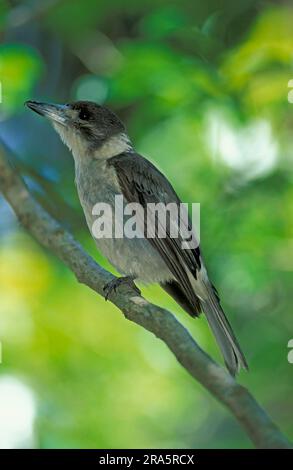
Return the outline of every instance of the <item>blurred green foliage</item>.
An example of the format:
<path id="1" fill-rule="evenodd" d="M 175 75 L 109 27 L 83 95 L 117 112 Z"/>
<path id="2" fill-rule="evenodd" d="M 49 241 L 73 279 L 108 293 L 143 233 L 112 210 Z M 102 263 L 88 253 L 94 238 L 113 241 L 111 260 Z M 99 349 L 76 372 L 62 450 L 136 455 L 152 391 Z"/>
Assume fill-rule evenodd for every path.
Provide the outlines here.
<path id="1" fill-rule="evenodd" d="M 11 112 L 19 110 L 19 104 L 23 102 L 26 96 L 30 94 L 40 75 L 41 69 L 41 60 L 34 50 L 30 47 L 16 44 L 0 45 L 0 73 L 2 88 L 4 92 L 3 109 Z"/>
<path id="2" fill-rule="evenodd" d="M 14 152 L 16 165 L 39 200 L 79 238 L 96 259 L 111 269 L 96 251 L 86 228 L 74 187 L 72 161 L 59 139 L 44 121 L 24 110 L 23 101 L 31 98 L 60 102 L 84 98 L 107 104 L 124 119 L 138 150 L 153 160 L 168 176 L 184 201 L 201 202 L 201 232 L 202 246 L 209 269 L 250 364 L 250 374 L 242 373 L 239 380 L 249 387 L 286 433 L 293 435 L 292 410 L 293 366 L 287 362 L 287 342 L 293 337 L 292 316 L 293 220 L 292 159 L 292 105 L 288 101 L 288 81 L 293 78 L 293 9 L 285 1 L 276 6 L 257 0 L 158 1 L 146 0 L 139 2 L 79 0 L 46 0 L 40 1 L 0 2 L 0 77 L 2 88 L 2 102 L 0 106 L 0 137 Z M 230 416 L 197 384 L 181 369 L 164 345 L 151 335 L 125 320 L 116 309 L 76 282 L 72 275 L 48 253 L 43 252 L 21 229 L 3 200 L 0 206 L 0 336 L 4 353 L 0 374 L 15 376 L 30 387 L 36 399 L 35 445 L 42 447 L 103 447 L 107 448 L 140 447 L 251 447 L 249 441 Z M 175 312 L 205 350 L 218 359 L 219 354 L 204 319 L 193 321 L 157 286 L 143 287 L 144 296 Z"/>

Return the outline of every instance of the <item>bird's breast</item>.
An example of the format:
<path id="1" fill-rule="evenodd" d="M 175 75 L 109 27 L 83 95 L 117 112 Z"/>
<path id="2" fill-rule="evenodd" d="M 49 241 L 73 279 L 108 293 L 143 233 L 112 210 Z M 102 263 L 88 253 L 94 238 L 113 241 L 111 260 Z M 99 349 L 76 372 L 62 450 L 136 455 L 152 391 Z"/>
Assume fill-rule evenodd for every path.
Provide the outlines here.
<path id="1" fill-rule="evenodd" d="M 120 188 L 114 169 L 105 163 L 98 162 L 98 164 L 91 166 L 87 168 L 83 167 L 76 168 L 76 183 L 79 197 L 86 218 L 87 224 L 99 250 L 122 275 L 132 275 L 143 282 L 148 283 L 162 282 L 171 278 L 170 272 L 159 254 L 146 238 L 129 238 L 125 235 L 123 226 L 126 219 L 121 220 L 120 216 L 117 217 L 117 197 L 122 199 L 122 194 Z M 104 212 L 103 216 L 107 229 L 104 237 L 98 237 L 94 228 L 101 214 L 98 207 L 105 208 L 105 204 L 109 208 L 110 212 Z"/>

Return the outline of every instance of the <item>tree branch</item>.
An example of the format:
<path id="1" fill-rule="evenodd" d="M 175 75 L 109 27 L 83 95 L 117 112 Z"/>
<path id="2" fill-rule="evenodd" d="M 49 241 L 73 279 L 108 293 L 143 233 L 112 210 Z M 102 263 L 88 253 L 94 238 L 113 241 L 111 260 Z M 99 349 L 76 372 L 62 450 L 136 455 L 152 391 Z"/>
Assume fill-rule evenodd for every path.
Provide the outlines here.
<path id="1" fill-rule="evenodd" d="M 163 341 L 173 353 L 181 365 L 217 399 L 230 410 L 256 447 L 261 448 L 293 448 L 292 445 L 273 422 L 264 410 L 246 388 L 237 383 L 225 370 L 214 362 L 197 344 L 182 324 L 168 311 L 148 302 L 133 290 L 125 286 L 121 287 L 111 294 L 110 299 L 122 312 L 126 318 L 145 328 Z M 7 160 L 5 148 L 0 146 L 0 190 L 12 207 L 20 222 L 40 244 L 47 248 L 57 256 L 75 275 L 79 282 L 83 283 L 99 294 L 103 296 L 103 286 L 113 279 L 112 275 L 101 267 L 87 254 L 76 240 L 34 200 L 24 183 Z"/>

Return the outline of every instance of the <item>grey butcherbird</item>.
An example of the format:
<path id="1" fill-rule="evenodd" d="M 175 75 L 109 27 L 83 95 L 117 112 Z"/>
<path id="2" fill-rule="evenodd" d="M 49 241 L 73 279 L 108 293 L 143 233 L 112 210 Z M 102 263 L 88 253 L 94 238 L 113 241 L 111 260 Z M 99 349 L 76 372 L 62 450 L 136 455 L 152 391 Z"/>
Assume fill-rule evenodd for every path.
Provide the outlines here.
<path id="1" fill-rule="evenodd" d="M 29 100 L 26 105 L 37 113 L 49 118 L 62 140 L 72 152 L 75 164 L 76 183 L 80 200 L 88 225 L 91 231 L 95 219 L 92 213 L 93 206 L 98 202 L 108 203 L 113 209 L 115 196 L 122 195 L 127 202 L 139 203 L 145 212 L 148 203 L 181 203 L 171 185 L 162 173 L 149 161 L 135 152 L 121 120 L 110 110 L 93 102 L 81 101 L 63 105 L 47 104 Z M 118 279 L 118 283 L 136 280 L 146 283 L 158 283 L 193 317 L 199 316 L 200 312 L 204 312 L 221 350 L 228 369 L 233 376 L 242 367 L 247 369 L 247 363 L 229 323 L 221 307 L 217 291 L 209 280 L 199 248 L 183 249 L 180 237 L 172 238 L 168 232 L 165 238 L 157 236 L 153 238 L 102 238 L 96 240 L 98 248 L 124 277 Z M 116 281 L 105 287 L 107 295 L 118 285 Z"/>

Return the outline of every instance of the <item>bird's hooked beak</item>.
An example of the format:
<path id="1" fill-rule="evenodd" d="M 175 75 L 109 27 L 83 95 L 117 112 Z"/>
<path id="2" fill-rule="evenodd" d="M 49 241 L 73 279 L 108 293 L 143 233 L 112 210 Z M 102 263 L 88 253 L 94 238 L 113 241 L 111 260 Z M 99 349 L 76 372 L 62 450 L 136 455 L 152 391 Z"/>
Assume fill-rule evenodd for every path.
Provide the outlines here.
<path id="1" fill-rule="evenodd" d="M 52 104 L 44 103 L 39 102 L 30 100 L 25 103 L 25 105 L 37 113 L 51 120 L 61 124 L 66 125 L 68 120 L 68 116 L 67 112 L 69 109 L 69 105 Z"/>

